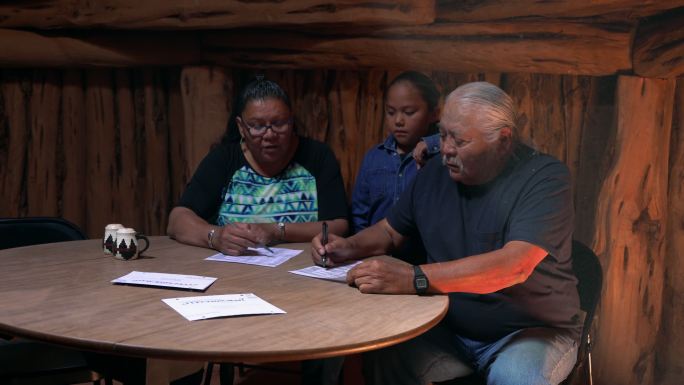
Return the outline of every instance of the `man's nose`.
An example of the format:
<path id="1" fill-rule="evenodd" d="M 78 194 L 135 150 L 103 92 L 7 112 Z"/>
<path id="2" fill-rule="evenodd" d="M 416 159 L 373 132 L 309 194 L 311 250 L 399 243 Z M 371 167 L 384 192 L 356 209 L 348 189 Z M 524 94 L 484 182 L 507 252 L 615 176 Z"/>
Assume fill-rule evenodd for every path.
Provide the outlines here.
<path id="1" fill-rule="evenodd" d="M 458 152 L 456 146 L 451 143 L 450 140 L 446 139 L 447 140 L 444 139 L 440 140 L 440 149 L 443 154 L 451 156 L 456 156 Z"/>

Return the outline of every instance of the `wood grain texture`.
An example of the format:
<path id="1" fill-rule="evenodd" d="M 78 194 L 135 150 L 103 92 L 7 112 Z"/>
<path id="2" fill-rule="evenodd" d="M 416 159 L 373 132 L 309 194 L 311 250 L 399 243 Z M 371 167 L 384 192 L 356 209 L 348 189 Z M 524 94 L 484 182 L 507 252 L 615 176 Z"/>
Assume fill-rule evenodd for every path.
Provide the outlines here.
<path id="1" fill-rule="evenodd" d="M 568 156 L 566 162 L 572 173 L 573 177 L 575 216 L 575 225 L 574 238 L 588 245 L 592 245 L 595 237 L 596 209 L 601 188 L 609 171 L 616 128 L 614 105 L 616 86 L 616 77 L 576 77 L 568 76 L 563 79 L 566 96 L 563 105 L 565 113 L 566 129 L 570 134 L 565 145 Z"/>
<path id="2" fill-rule="evenodd" d="M 393 69 L 413 69 L 430 71 L 471 72 L 527 72 L 601 75 L 631 69 L 631 61 L 629 56 L 630 34 L 627 28 L 610 28 L 600 25 L 559 21 L 551 23 L 530 21 L 513 23 L 439 24 L 420 27 L 384 29 L 352 34 L 343 30 L 326 31 L 321 33 L 266 30 L 239 30 L 204 34 L 202 44 L 203 58 L 213 63 L 230 66 L 272 68 L 324 68 L 357 69 L 361 67 L 373 67 Z"/>
<path id="3" fill-rule="evenodd" d="M 590 18 L 603 19 L 635 19 L 659 13 L 663 11 L 681 6 L 681 0 L 599 0 L 587 1 L 565 0 L 546 1 L 530 0 L 520 0 L 504 2 L 488 0 L 477 1 L 438 0 L 439 19 L 444 20 L 464 22 L 532 17 Z"/>
<path id="4" fill-rule="evenodd" d="M 518 130 L 522 140 L 531 144 L 543 152 L 548 153 L 563 161 L 567 158 L 565 151 L 565 125 L 562 108 L 563 97 L 561 86 L 562 77 L 555 75 L 511 74 L 505 77 L 504 89 L 513 97 L 520 116 L 521 125 Z M 539 103 L 540 98 L 544 98 L 544 103 Z"/>
<path id="5" fill-rule="evenodd" d="M 573 173 L 576 213 L 575 236 L 588 244 L 613 246 L 595 246 L 603 261 L 611 291 L 605 291 L 602 299 L 608 319 L 600 311 L 596 329 L 595 373 L 621 373 L 631 364 L 627 374 L 649 385 L 678 378 L 678 343 L 684 334 L 678 326 L 681 305 L 676 284 L 679 270 L 677 195 L 681 129 L 673 130 L 669 167 L 669 208 L 660 200 L 663 190 L 661 176 L 666 136 L 665 123 L 673 103 L 657 81 L 645 81 L 643 89 L 630 84 L 629 92 L 617 91 L 617 78 L 511 73 L 457 73 L 426 70 L 443 94 L 468 81 L 487 80 L 502 86 L 523 109 L 531 126 L 526 128 L 550 151 L 564 159 Z M 226 119 L 233 96 L 257 71 L 250 69 L 226 69 L 209 66 L 181 69 L 70 70 L 54 72 L 39 70 L 0 70 L 0 216 L 38 215 L 27 205 L 27 164 L 44 164 L 48 161 L 27 158 L 32 126 L 32 106 L 51 106 L 31 99 L 42 94 L 33 92 L 51 72 L 54 85 L 61 86 L 57 128 L 57 140 L 53 144 L 58 164 L 52 166 L 58 177 L 56 195 L 47 200 L 58 202 L 58 214 L 73 220 L 93 238 L 101 237 L 103 224 L 119 220 L 149 234 L 164 234 L 165 218 L 149 208 L 165 202 L 167 214 L 193 172 L 185 138 L 200 138 L 206 131 L 201 125 L 212 125 L 220 136 L 226 123 L 213 120 Z M 322 140 L 332 147 L 342 167 L 345 185 L 350 192 L 363 153 L 386 136 L 382 123 L 382 89 L 400 70 L 278 70 L 258 71 L 281 83 L 291 97 L 299 128 L 305 134 Z M 657 281 L 644 281 L 651 270 L 661 277 L 662 322 L 658 330 L 652 317 L 642 315 L 644 297 L 656 312 Z M 165 145 L 163 136 L 149 138 L 153 152 L 164 159 L 147 164 L 148 128 L 167 130 Z M 161 180 L 145 181 L 149 172 L 168 176 L 167 190 L 160 190 Z M 638 335 L 640 343 L 628 344 L 620 335 Z M 645 185 L 635 175 L 643 175 L 646 165 L 651 165 Z M 662 367 L 652 376 L 653 355 Z M 624 264 L 624 248 L 617 250 L 619 244 L 627 245 L 628 263 Z M 194 145 L 199 154 L 209 149 L 199 142 Z M 668 221 L 662 218 L 664 210 L 672 211 Z M 644 357 L 634 370 L 635 357 Z M 149 191 L 167 195 L 153 198 Z M 650 355 L 641 346 L 655 348 Z M 616 210 L 619 201 L 625 202 L 621 211 Z M 652 219 L 639 219 L 642 211 Z M 134 189 L 135 201 L 127 199 Z M 210 113 L 225 118 L 210 119 Z M 676 103 L 680 115 L 681 96 Z M 42 183 L 30 188 L 43 189 Z"/>
<path id="6" fill-rule="evenodd" d="M 348 0 L 336 1 L 305 0 L 287 1 L 237 1 L 205 0 L 200 2 L 189 0 L 158 0 L 141 2 L 133 0 L 101 0 L 96 2 L 73 0 L 55 0 L 33 7 L 22 6 L 14 2 L 0 6 L 0 26 L 39 29 L 73 28 L 160 29 L 204 29 L 233 28 L 242 26 L 301 25 L 305 24 L 388 25 L 413 25 L 431 23 L 435 16 L 435 0 L 376 0 L 372 2 Z"/>
<path id="7" fill-rule="evenodd" d="M 59 168 L 54 166 L 61 163 L 58 159 L 58 154 L 62 149 L 60 133 L 58 125 L 59 113 L 61 101 L 61 87 L 59 74 L 53 70 L 34 74 L 34 78 L 32 82 L 30 110 L 29 114 L 30 124 L 27 158 L 27 200 L 28 210 L 40 216 L 55 216 L 59 213 L 58 206 L 59 194 L 57 185 Z"/>
<path id="8" fill-rule="evenodd" d="M 186 155 L 184 143 L 185 133 L 185 115 L 183 98 L 181 92 L 181 81 L 169 80 L 167 84 L 168 88 L 169 116 L 169 154 L 170 204 L 175 205 L 185 188 L 186 183 L 189 179 L 188 162 Z M 169 73 L 171 79 L 181 79 L 181 70 L 174 70 Z"/>
<path id="9" fill-rule="evenodd" d="M 86 229 L 91 237 L 100 237 L 107 223 L 122 223 L 121 214 L 117 207 L 118 186 L 115 182 L 120 170 L 116 160 L 116 140 L 113 80 L 111 71 L 102 70 L 90 70 L 85 73 L 87 83 L 85 104 L 87 131 L 86 160 L 87 176 L 84 182 L 86 189 Z M 102 199 L 106 196 L 110 199 Z"/>
<path id="10" fill-rule="evenodd" d="M 211 145 L 219 141 L 227 128 L 234 91 L 232 74 L 229 70 L 218 67 L 201 66 L 183 67 L 180 77 L 180 89 L 182 98 L 184 114 L 184 127 L 183 148 L 187 160 L 185 174 L 191 176 L 200 162 L 207 154 Z"/>
<path id="11" fill-rule="evenodd" d="M 595 250 L 601 259 L 604 270 L 604 287 L 596 334 L 595 357 L 611 357 L 594 363 L 596 383 L 649 384 L 654 383 L 655 351 L 656 340 L 661 324 L 662 298 L 666 245 L 668 170 L 671 125 L 674 99 L 674 81 L 655 80 L 632 77 L 619 77 L 616 103 L 617 133 L 610 173 L 603 185 L 598 201 Z"/>
<path id="12" fill-rule="evenodd" d="M 165 92 L 166 86 L 163 74 L 158 71 L 150 70 L 143 70 L 141 84 L 142 88 L 138 90 L 145 101 L 143 133 L 145 146 L 143 152 L 145 167 L 141 170 L 144 176 L 142 201 L 146 202 L 145 211 L 149 214 L 144 216 L 146 220 L 143 226 L 153 234 L 161 234 L 165 233 L 170 204 L 169 199 L 170 193 L 168 161 L 168 145 L 169 123 L 168 99 Z"/>
<path id="13" fill-rule="evenodd" d="M 635 74 L 645 77 L 666 78 L 671 78 L 684 75 L 684 7 L 661 16 L 650 18 L 641 22 L 636 31 L 632 59 Z"/>
<path id="14" fill-rule="evenodd" d="M 0 29 L 0 67 L 68 67 L 72 68 L 165 65 L 180 65 L 197 63 L 200 59 L 198 39 L 194 34 L 188 33 L 181 34 L 152 32 L 140 33 L 120 31 L 77 32 L 68 34 L 56 32 L 40 32 L 6 29 Z"/>
<path id="15" fill-rule="evenodd" d="M 111 219 L 116 223 L 121 223 L 128 227 L 143 229 L 147 215 L 141 208 L 141 202 L 145 202 L 142 186 L 144 182 L 145 150 L 143 134 L 137 109 L 140 105 L 136 103 L 135 73 L 129 70 L 113 70 L 113 85 L 114 97 L 112 106 L 115 120 L 115 140 L 112 144 L 115 154 L 117 172 L 112 175 L 112 185 L 113 190 L 110 194 L 117 220 Z"/>
<path id="16" fill-rule="evenodd" d="M 76 70 L 65 70 L 62 77 L 62 99 L 61 112 L 63 161 L 54 165 L 54 169 L 61 169 L 63 175 L 61 189 L 62 200 L 61 205 L 61 216 L 68 220 L 81 226 L 86 223 L 86 207 L 82 204 L 87 199 L 83 183 L 86 179 L 86 153 L 88 129 L 86 122 L 84 82 L 83 72 Z"/>
<path id="17" fill-rule="evenodd" d="M 3 107 L 0 113 L 1 118 L 0 135 L 0 174 L 2 178 L 0 206 L 4 215 L 10 217 L 23 216 L 27 214 L 26 207 L 26 156 L 29 133 L 27 126 L 27 101 L 30 97 L 31 81 L 27 74 L 15 71 L 3 71 L 1 88 Z"/>
<path id="18" fill-rule="evenodd" d="M 684 283 L 681 279 L 684 275 L 684 122 L 684 80 L 678 79 L 677 84 L 670 159 L 668 210 L 667 249 L 664 263 L 665 267 L 665 276 L 663 300 L 662 326 L 658 338 L 656 353 L 656 384 L 665 385 L 679 385 L 684 375 L 684 333 Z"/>
<path id="19" fill-rule="evenodd" d="M 287 271 L 312 265 L 307 244 L 284 245 L 305 250 L 302 254 L 276 268 L 206 261 L 213 251 L 179 244 L 165 237 L 153 237 L 146 258 L 126 262 L 102 255 L 100 240 L 61 243 L 0 251 L 0 269 L 9 276 L 0 282 L 0 308 L 0 330 L 27 337 L 106 352 L 170 359 L 253 362 L 294 360 L 368 351 L 395 344 L 420 334 L 439 322 L 446 313 L 449 299 L 445 296 L 388 295 L 366 295 L 345 284 L 298 276 Z M 279 315 L 234 317 L 188 322 L 160 300 L 166 298 L 251 292 L 288 313 Z M 217 281 L 204 293 L 113 285 L 109 282 L 133 270 L 189 274 L 217 277 Z M 392 314 L 392 322 L 388 322 L 388 314 Z"/>

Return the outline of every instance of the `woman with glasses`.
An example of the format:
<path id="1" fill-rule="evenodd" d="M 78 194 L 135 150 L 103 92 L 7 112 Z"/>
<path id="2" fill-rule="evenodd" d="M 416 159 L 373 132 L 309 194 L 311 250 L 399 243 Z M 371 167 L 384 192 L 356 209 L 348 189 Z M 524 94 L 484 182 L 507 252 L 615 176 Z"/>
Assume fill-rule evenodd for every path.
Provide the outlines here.
<path id="1" fill-rule="evenodd" d="M 178 204 L 170 213 L 167 233 L 180 242 L 213 249 L 229 255 L 241 255 L 250 247 L 266 246 L 282 242 L 308 242 L 321 231 L 321 221 L 327 221 L 329 232 L 341 235 L 348 231 L 346 196 L 338 163 L 328 145 L 296 135 L 289 97 L 277 83 L 259 77 L 248 84 L 236 99 L 228 129 L 219 144 L 215 145 L 197 168 Z"/>

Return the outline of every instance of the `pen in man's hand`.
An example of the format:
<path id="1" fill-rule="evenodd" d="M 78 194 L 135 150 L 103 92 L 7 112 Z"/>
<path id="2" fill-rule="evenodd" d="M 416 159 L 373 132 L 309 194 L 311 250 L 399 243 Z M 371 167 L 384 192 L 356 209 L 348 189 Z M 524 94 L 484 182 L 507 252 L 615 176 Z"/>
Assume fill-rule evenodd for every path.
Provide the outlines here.
<path id="1" fill-rule="evenodd" d="M 323 247 L 324 246 L 328 243 L 328 227 L 327 222 L 324 221 L 322 224 L 322 237 L 321 241 Z M 327 258 L 325 254 L 321 256 L 321 260 L 323 265 L 323 267 L 327 268 Z"/>

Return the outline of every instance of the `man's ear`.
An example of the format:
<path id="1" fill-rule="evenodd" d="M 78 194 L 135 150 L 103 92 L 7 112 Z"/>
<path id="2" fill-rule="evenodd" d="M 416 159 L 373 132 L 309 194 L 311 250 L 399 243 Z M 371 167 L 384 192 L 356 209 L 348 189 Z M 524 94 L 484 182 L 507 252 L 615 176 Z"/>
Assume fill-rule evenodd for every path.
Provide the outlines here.
<path id="1" fill-rule="evenodd" d="M 504 150 L 508 150 L 511 146 L 513 141 L 512 140 L 512 134 L 513 136 L 512 129 L 509 127 L 503 127 L 499 132 L 500 134 L 498 140 L 500 144 L 500 148 Z"/>
<path id="2" fill-rule="evenodd" d="M 512 138 L 512 131 L 510 127 L 503 127 L 500 131 L 500 140 L 505 141 L 510 141 Z"/>

